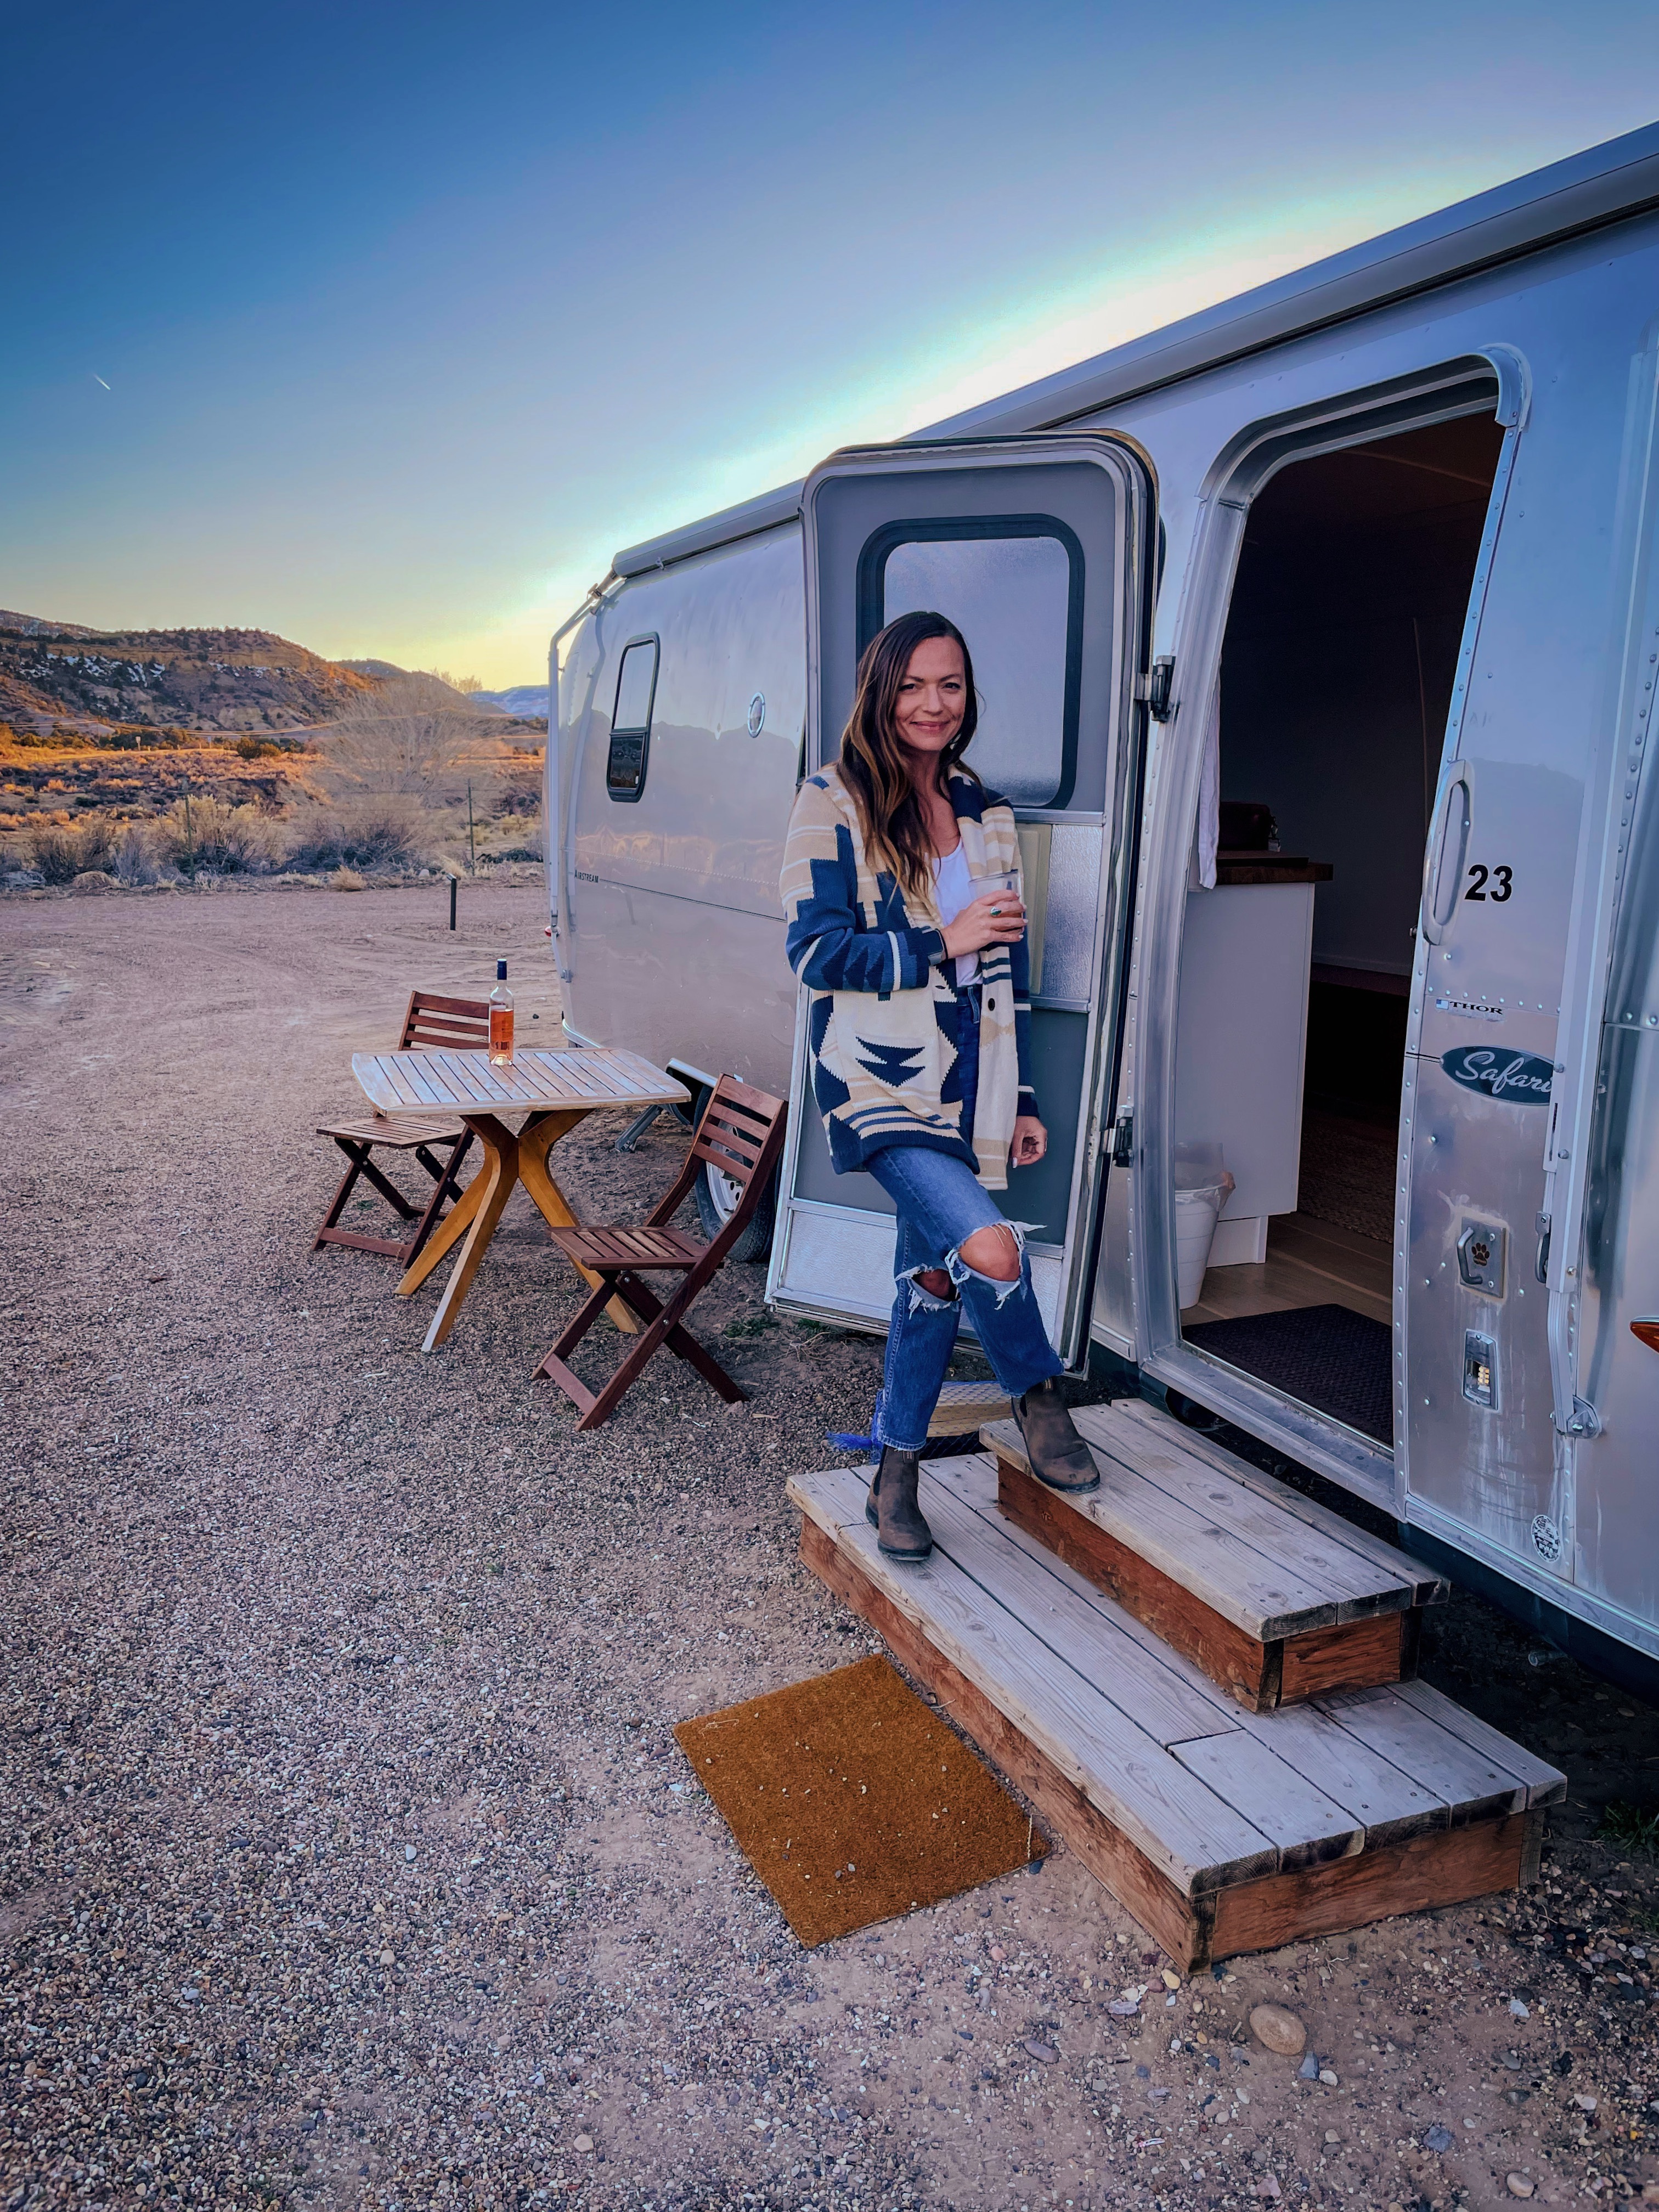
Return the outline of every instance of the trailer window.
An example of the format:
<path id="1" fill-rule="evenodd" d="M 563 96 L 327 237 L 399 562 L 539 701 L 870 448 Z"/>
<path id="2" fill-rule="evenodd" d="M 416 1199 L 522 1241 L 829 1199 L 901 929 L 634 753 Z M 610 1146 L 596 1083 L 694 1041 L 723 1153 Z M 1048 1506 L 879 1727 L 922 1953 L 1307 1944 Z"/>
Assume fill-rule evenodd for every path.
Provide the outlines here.
<path id="1" fill-rule="evenodd" d="M 871 538 L 860 560 L 860 648 L 881 625 L 906 612 L 926 609 L 945 614 L 966 636 L 973 659 L 981 717 L 969 757 L 986 782 L 1020 806 L 1048 807 L 1066 805 L 1073 783 L 1081 671 L 1084 556 L 1076 533 L 1056 518 L 1035 514 L 890 523 Z"/>
<path id="2" fill-rule="evenodd" d="M 624 802 L 637 800 L 643 791 L 647 765 L 651 721 L 659 646 L 654 637 L 632 641 L 624 650 L 620 665 L 607 763 L 606 784 L 611 799 Z"/>

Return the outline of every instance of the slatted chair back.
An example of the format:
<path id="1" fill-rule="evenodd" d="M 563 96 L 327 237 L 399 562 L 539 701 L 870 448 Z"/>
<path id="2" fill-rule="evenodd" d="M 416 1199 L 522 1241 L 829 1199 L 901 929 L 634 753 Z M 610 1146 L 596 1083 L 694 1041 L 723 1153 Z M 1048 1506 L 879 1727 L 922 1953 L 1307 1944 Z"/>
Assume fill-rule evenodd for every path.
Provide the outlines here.
<path id="1" fill-rule="evenodd" d="M 649 1227 L 666 1226 L 690 1192 L 700 1165 L 706 1162 L 739 1186 L 742 1194 L 736 1208 L 708 1249 L 721 1256 L 743 1230 L 764 1194 L 783 1141 L 787 1103 L 724 1074 L 709 1097 L 700 1118 L 679 1176 L 647 1221 Z"/>
<path id="2" fill-rule="evenodd" d="M 489 1042 L 488 1000 L 453 998 L 417 990 L 412 992 L 397 1050 L 487 1050 Z"/>
<path id="3" fill-rule="evenodd" d="M 771 1132 L 781 1122 L 786 1110 L 785 1103 L 740 1083 L 734 1077 L 724 1076 L 711 1096 L 696 1129 L 690 1149 L 692 1158 L 713 1165 L 745 1190 L 754 1178 Z"/>

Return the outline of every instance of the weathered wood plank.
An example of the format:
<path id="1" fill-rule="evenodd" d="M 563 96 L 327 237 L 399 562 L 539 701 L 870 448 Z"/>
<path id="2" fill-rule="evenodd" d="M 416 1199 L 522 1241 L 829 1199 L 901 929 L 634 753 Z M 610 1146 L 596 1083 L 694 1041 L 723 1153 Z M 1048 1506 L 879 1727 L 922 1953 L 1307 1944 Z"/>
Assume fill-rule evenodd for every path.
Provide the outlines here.
<path id="1" fill-rule="evenodd" d="M 1206 1601 L 1142 1556 L 1136 1546 L 1121 1541 L 1097 1519 L 1046 1490 L 1024 1467 L 1000 1455 L 999 1504 L 1004 1515 L 1074 1571 L 1089 1578 L 1146 1624 L 1168 1647 L 1195 1662 L 1242 1705 L 1254 1711 L 1278 1702 L 1277 1646 L 1272 1650 L 1212 1608 Z"/>
<path id="2" fill-rule="evenodd" d="M 1258 1642 L 1267 1643 L 1286 1633 L 1334 1623 L 1337 1617 L 1337 1601 L 1289 1568 L 1281 1568 L 1253 1541 L 1245 1542 L 1212 1514 L 1162 1487 L 1139 1469 L 1109 1456 L 1099 1491 L 1066 1499 L 1066 1506 L 1201 1599 L 1208 1608 Z M 987 1444 L 1010 1465 L 1029 1471 L 1029 1462 L 1016 1425 L 1011 1422 L 989 1425 L 981 1432 Z"/>
<path id="3" fill-rule="evenodd" d="M 1209 1698 L 1199 1694 L 1012 1539 L 1005 1528 L 981 1520 L 948 1484 L 935 1479 L 924 1463 L 920 1500 L 938 1547 L 998 1603 L 1011 1612 L 1054 1654 L 1057 1664 L 1074 1670 L 1161 1746 L 1231 1731 L 1237 1723 Z"/>
<path id="4" fill-rule="evenodd" d="M 1216 1960 L 1363 1925 L 1382 1918 L 1457 1903 L 1521 1884 L 1528 1826 L 1536 1814 L 1514 1814 L 1419 1837 L 1302 1872 L 1284 1874 L 1231 1887 L 1218 1895 L 1209 1956 Z"/>
<path id="5" fill-rule="evenodd" d="M 980 1521 L 995 1529 L 1030 1560 L 1058 1580 L 1101 1620 L 1134 1645 L 1145 1661 L 1177 1680 L 1199 1708 L 1208 1707 L 1214 1722 L 1197 1732 L 1206 1734 L 1246 1724 L 1248 1715 L 1208 1672 L 1171 1645 L 1137 1614 L 1118 1602 L 1092 1578 L 1060 1557 L 1045 1540 L 1003 1514 L 1000 1499 L 1000 1462 L 991 1453 L 981 1452 L 927 1462 L 929 1479 L 947 1486 Z M 1081 1640 L 1069 1658 L 1093 1677 L 1098 1674 Z"/>
<path id="6" fill-rule="evenodd" d="M 1449 1826 L 1449 1807 L 1445 1800 L 1412 1778 L 1378 1750 L 1341 1725 L 1341 1717 L 1311 1705 L 1297 1705 L 1264 1716 L 1240 1715 L 1240 1728 L 1267 1745 L 1364 1826 L 1368 1847 L 1401 1841 L 1409 1836 Z"/>
<path id="7" fill-rule="evenodd" d="M 1451 1826 L 1526 1810 L 1528 1784 L 1487 1751 L 1472 1747 L 1392 1688 L 1342 1692 L 1316 1701 L 1316 1707 L 1340 1718 L 1343 1726 L 1447 1804 Z"/>
<path id="8" fill-rule="evenodd" d="M 871 1471 L 868 1468 L 824 1470 L 791 1477 L 785 1486 L 787 1502 L 830 1528 L 863 1521 Z"/>
<path id="9" fill-rule="evenodd" d="M 1398 1685 L 1394 1693 L 1469 1747 L 1471 1750 L 1513 1774 L 1527 1787 L 1527 1805 L 1533 1808 L 1559 1802 L 1566 1796 L 1566 1775 L 1426 1683 L 1414 1680 Z"/>
<path id="10" fill-rule="evenodd" d="M 1397 1579 L 1410 1585 L 1417 1606 L 1444 1601 L 1449 1586 L 1445 1580 L 1407 1553 L 1227 1451 L 1224 1447 L 1175 1421 L 1168 1413 L 1138 1397 L 1115 1401 L 1107 1411 L 1118 1422 L 1133 1423 L 1169 1445 L 1172 1431 L 1186 1450 L 1352 1552 L 1371 1566 L 1385 1581 Z"/>
<path id="11" fill-rule="evenodd" d="M 1281 1871 L 1320 1864 L 1359 1852 L 1366 1842 L 1364 1826 L 1310 1781 L 1254 1735 L 1237 1729 L 1228 1735 L 1198 1739 L 1174 1747 L 1174 1756 L 1276 1844 L 1279 1850 Z"/>
<path id="12" fill-rule="evenodd" d="M 688 1103 L 690 1095 L 683 1084 L 635 1054 L 594 1047 L 578 1052 L 522 1051 L 507 1068 L 494 1068 L 482 1049 L 353 1055 L 353 1072 L 370 1097 L 387 1112 L 437 1106 L 471 1112 Z"/>
<path id="13" fill-rule="evenodd" d="M 1188 1896 L 1278 1865 L 1277 1847 L 1177 1763 L 1164 1747 L 1069 1667 L 1057 1665 L 1053 1653 L 950 1560 L 938 1553 L 923 1566 L 898 1568 L 884 1559 L 867 1524 L 840 1522 L 830 1508 L 829 1532 L 875 1585 L 1069 1778 Z M 795 1477 L 789 1485 L 790 1498 L 816 1520 L 813 1478 Z"/>
<path id="14" fill-rule="evenodd" d="M 1185 1972 L 1215 1960 L 1514 1887 L 1536 1863 L 1538 1812 L 1438 1831 L 1297 1869 L 1250 1877 L 1213 1892 L 1186 1896 L 1041 1746 L 933 1641 L 926 1625 L 875 1584 L 863 1560 L 810 1514 L 803 1517 L 802 1559 L 843 1601 L 872 1622 L 907 1669 L 927 1687 L 1066 1843 Z M 1252 1725 L 1310 1732 L 1318 1717 L 1307 1708 Z"/>
<path id="15" fill-rule="evenodd" d="M 1001 1536 L 971 1561 L 975 1575 L 996 1594 L 1000 1558 L 1023 1557 L 1024 1575 L 1040 1571 L 1026 1608 L 1039 1641 L 1051 1630 L 1054 1656 L 1112 1695 L 1121 1686 L 1107 1650 L 1135 1646 L 1155 1682 L 1179 1684 L 1200 1723 L 1194 1741 L 1237 1730 L 1249 1736 L 1344 1815 L 1372 1850 L 1516 1808 L 1522 1774 L 1547 1802 L 1565 1786 L 1562 1776 L 1425 1686 L 1407 1685 L 1336 1696 L 1263 1716 L 1240 1711 L 1188 1660 L 1173 1653 L 1142 1623 L 996 1511 L 994 1462 L 977 1453 L 927 1463 L 927 1511 L 964 1554 L 971 1548 L 958 1532 L 964 1516 Z M 861 1522 L 868 1469 L 832 1471 L 809 1479 L 821 1518 Z M 1070 1610 L 1050 1616 L 1052 1592 L 1066 1597 Z M 1252 1818 L 1249 1800 L 1237 1808 Z"/>
<path id="16" fill-rule="evenodd" d="M 1405 1613 L 1387 1612 L 1284 1640 L 1280 1695 L 1282 1704 L 1292 1704 L 1346 1688 L 1399 1682 L 1401 1674 Z"/>

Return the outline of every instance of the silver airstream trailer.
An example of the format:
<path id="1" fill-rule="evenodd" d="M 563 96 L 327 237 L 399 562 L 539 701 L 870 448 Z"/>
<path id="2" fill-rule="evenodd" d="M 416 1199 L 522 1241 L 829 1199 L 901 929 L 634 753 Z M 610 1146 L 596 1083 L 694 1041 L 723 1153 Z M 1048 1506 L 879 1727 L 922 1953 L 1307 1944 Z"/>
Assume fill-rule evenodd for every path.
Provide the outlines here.
<path id="1" fill-rule="evenodd" d="M 545 797 L 555 939 L 571 1034 L 799 1094 L 796 1007 L 776 894 L 782 836 L 799 778 L 835 750 L 861 643 L 897 611 L 939 607 L 969 635 L 983 700 L 975 763 L 1017 805 L 1032 917 L 1035 1042 L 1050 1155 L 1010 1185 L 1054 1334 L 1075 1369 L 1106 1355 L 1379 1506 L 1555 1635 L 1636 1672 L 1659 1653 L 1659 805 L 1647 754 L 1659 658 L 1659 126 L 1497 190 L 894 445 L 835 453 L 803 483 L 626 551 L 555 647 L 558 708 Z M 878 1328 L 890 1299 L 888 1201 L 868 1178 L 835 1177 L 815 1115 L 796 1113 L 776 1201 L 768 1294 L 784 1310 Z"/>

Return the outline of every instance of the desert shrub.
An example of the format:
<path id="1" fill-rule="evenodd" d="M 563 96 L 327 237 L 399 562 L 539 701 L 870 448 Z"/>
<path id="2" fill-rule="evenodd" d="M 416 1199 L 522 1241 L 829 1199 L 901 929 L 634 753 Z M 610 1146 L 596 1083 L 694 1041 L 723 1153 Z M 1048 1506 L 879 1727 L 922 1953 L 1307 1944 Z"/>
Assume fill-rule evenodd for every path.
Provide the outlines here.
<path id="1" fill-rule="evenodd" d="M 67 884 L 83 872 L 108 870 L 113 863 L 113 842 L 110 829 L 95 820 L 74 827 L 42 827 L 35 830 L 31 840 L 33 865 L 47 884 Z"/>
<path id="2" fill-rule="evenodd" d="M 223 873 L 256 873 L 268 872 L 281 864 L 283 838 L 278 822 L 249 805 L 231 806 L 208 796 L 179 801 L 155 822 L 155 835 L 162 854 L 173 866 L 188 870 L 209 869 Z"/>
<path id="3" fill-rule="evenodd" d="M 417 859 L 422 826 L 419 809 L 392 800 L 368 801 L 337 813 L 315 816 L 297 829 L 288 848 L 286 866 L 307 872 L 327 872 L 341 867 L 383 871 L 408 867 Z"/>
<path id="4" fill-rule="evenodd" d="M 152 854 L 150 842 L 143 828 L 136 823 L 129 824 L 114 848 L 112 871 L 119 883 L 131 886 L 148 884 L 157 881 L 158 872 Z"/>
<path id="5" fill-rule="evenodd" d="M 240 757 L 250 761 L 258 759 L 280 757 L 283 748 L 274 740 L 253 736 L 245 736 L 235 740 L 232 748 Z"/>
<path id="6" fill-rule="evenodd" d="M 532 817 L 539 813 L 543 799 L 543 781 L 539 768 L 515 771 L 501 781 L 497 811 L 504 816 Z"/>

